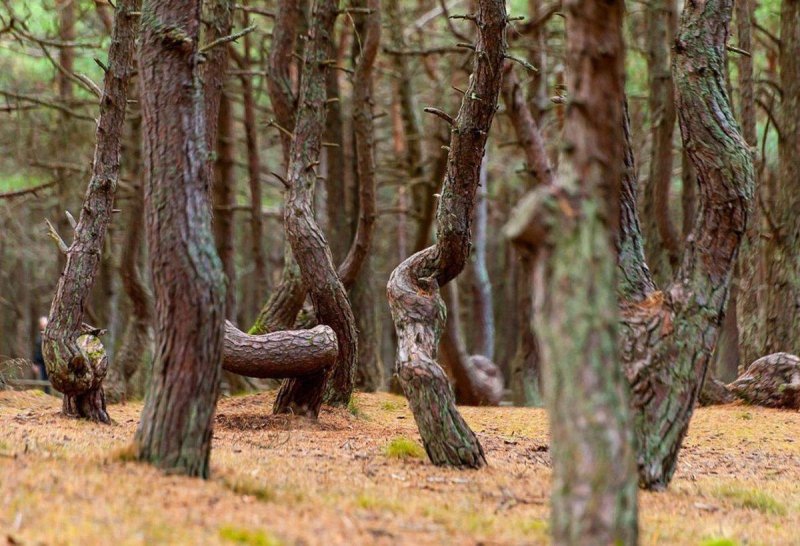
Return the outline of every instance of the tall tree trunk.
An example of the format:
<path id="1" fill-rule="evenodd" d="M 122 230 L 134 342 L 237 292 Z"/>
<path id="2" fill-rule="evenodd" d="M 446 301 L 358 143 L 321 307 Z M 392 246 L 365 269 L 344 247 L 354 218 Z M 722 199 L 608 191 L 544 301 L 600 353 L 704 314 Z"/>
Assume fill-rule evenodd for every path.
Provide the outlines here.
<path id="1" fill-rule="evenodd" d="M 779 120 L 779 166 L 777 176 L 777 191 L 769 214 L 773 228 L 769 239 L 765 242 L 766 286 L 765 308 L 766 322 L 764 326 L 760 356 L 778 352 L 800 354 L 800 339 L 797 334 L 800 329 L 800 255 L 797 250 L 800 245 L 800 144 L 800 62 L 800 0 L 783 0 L 781 11 L 781 24 L 780 77 L 782 92 Z"/>
<path id="2" fill-rule="evenodd" d="M 651 119 L 651 157 L 649 175 L 643 201 L 644 205 L 646 252 L 650 266 L 657 280 L 662 282 L 670 277 L 672 270 L 677 267 L 682 244 L 680 236 L 672 221 L 670 202 L 670 189 L 672 177 L 673 149 L 672 141 L 676 117 L 670 61 L 670 48 L 674 38 L 677 18 L 675 0 L 656 0 L 646 5 L 646 33 L 649 91 L 648 107 Z"/>
<path id="3" fill-rule="evenodd" d="M 65 415 L 85 418 L 96 421 L 109 422 L 102 385 L 107 369 L 107 356 L 101 342 L 93 335 L 84 336 L 87 332 L 83 323 L 84 313 L 99 265 L 106 233 L 110 223 L 119 174 L 121 139 L 127 102 L 127 88 L 133 69 L 133 59 L 138 16 L 130 13 L 138 10 L 138 0 L 120 1 L 117 9 L 98 121 L 92 173 L 72 243 L 66 251 L 66 263 L 51 306 L 48 326 L 43 333 L 43 353 L 52 386 L 64 394 L 62 411 Z"/>
<path id="4" fill-rule="evenodd" d="M 481 162 L 487 137 L 495 111 L 500 89 L 505 51 L 505 30 L 507 19 L 504 2 L 500 0 L 480 0 L 477 5 L 476 22 L 479 30 L 471 78 L 452 128 L 448 166 L 439 203 L 436 244 L 411 256 L 393 271 L 386 289 L 398 338 L 397 367 L 401 384 L 408 399 L 428 455 L 434 464 L 479 467 L 485 464 L 485 456 L 477 439 L 456 409 L 452 392 L 446 376 L 436 361 L 436 346 L 445 320 L 445 312 L 438 289 L 457 276 L 463 268 L 468 257 L 470 242 L 470 229 Z"/>
<path id="5" fill-rule="evenodd" d="M 623 314 L 619 339 L 623 367 L 631 385 L 639 452 L 638 459 L 640 485 L 650 489 L 665 488 L 674 473 L 678 453 L 703 382 L 725 312 L 732 271 L 746 225 L 753 188 L 753 167 L 748 147 L 738 132 L 726 92 L 725 64 L 727 31 L 732 8 L 731 0 L 703 0 L 685 4 L 673 64 L 677 104 L 684 147 L 696 171 L 699 189 L 697 214 L 674 281 L 662 292 L 655 289 L 640 247 L 641 236 L 636 211 L 634 178 L 623 176 L 618 239 L 619 263 L 624 281 L 619 284 Z M 509 236 L 524 244 L 546 249 L 551 226 L 560 226 L 552 211 L 574 210 L 557 192 L 533 194 L 534 206 L 520 208 L 520 218 L 512 218 L 513 226 L 506 225 Z M 574 259 L 565 270 L 575 272 Z M 599 106 L 586 111 L 599 112 Z"/>
<path id="6" fill-rule="evenodd" d="M 746 367 L 763 355 L 761 342 L 766 325 L 762 315 L 764 296 L 766 263 L 764 261 L 764 242 L 761 235 L 767 232 L 763 216 L 758 206 L 753 207 L 752 216 L 742 246 L 739 267 L 740 272 L 745 271 L 745 275 L 738 275 L 738 286 L 736 302 L 737 325 L 739 332 L 739 372 L 744 372 Z M 740 120 L 743 136 L 753 152 L 754 162 L 758 160 L 756 151 L 757 137 L 752 47 L 752 29 L 754 21 L 754 0 L 739 0 L 735 2 L 738 47 L 752 54 L 737 56 L 738 80 L 740 101 L 739 108 Z M 757 181 L 756 186 L 756 201 L 768 202 L 766 187 Z"/>
<path id="7" fill-rule="evenodd" d="M 542 342 L 545 397 L 551 417 L 551 451 L 553 463 L 552 528 L 555 543 L 575 545 L 637 543 L 637 496 L 632 427 L 626 383 L 619 364 L 618 337 L 616 238 L 624 160 L 623 133 L 624 115 L 624 48 L 622 38 L 623 3 L 582 0 L 567 5 L 567 87 L 569 99 L 565 115 L 565 149 L 556 196 L 563 212 L 553 219 L 558 228 L 549 234 L 548 259 L 543 265 L 546 288 L 543 292 L 542 312 L 535 313 L 534 321 Z"/>
<path id="8" fill-rule="evenodd" d="M 673 64 L 678 112 L 684 147 L 694 167 L 699 189 L 697 214 L 693 230 L 686 243 L 681 264 L 674 281 L 662 292 L 651 293 L 645 305 L 630 305 L 625 312 L 622 345 L 626 372 L 631 382 L 637 427 L 640 483 L 646 488 L 657 489 L 667 486 L 674 472 L 678 453 L 698 397 L 725 313 L 731 279 L 742 235 L 745 229 L 753 190 L 753 167 L 749 148 L 737 130 L 726 89 L 725 66 L 727 36 L 732 8 L 732 0 L 704 0 L 685 4 Z"/>
<path id="9" fill-rule="evenodd" d="M 224 331 L 225 285 L 221 262 L 215 251 L 210 223 L 209 174 L 205 123 L 208 110 L 203 102 L 203 83 L 200 78 L 198 49 L 201 8 L 199 1 L 147 0 L 144 10 L 139 66 L 144 133 L 145 204 L 150 262 L 156 299 L 156 350 L 153 369 L 136 438 L 139 458 L 168 470 L 194 476 L 208 477 L 213 418 L 218 394 Z"/>
<path id="10" fill-rule="evenodd" d="M 294 379 L 284 382 L 275 403 L 275 411 L 279 413 L 292 413 L 316 417 L 319 413 L 326 381 L 332 373 L 335 396 L 328 398 L 333 402 L 346 405 L 349 401 L 353 387 L 353 377 L 357 355 L 357 335 L 354 318 L 346 292 L 333 265 L 330 249 L 314 217 L 312 205 L 325 120 L 326 106 L 325 77 L 330 63 L 326 62 L 338 9 L 336 0 L 317 0 L 314 5 L 302 76 L 295 130 L 290 149 L 290 161 L 287 176 L 288 185 L 284 218 L 289 242 L 300 269 L 303 282 L 309 293 L 318 320 L 332 328 L 336 334 L 339 351 L 336 366 L 328 372 L 304 379 Z"/>

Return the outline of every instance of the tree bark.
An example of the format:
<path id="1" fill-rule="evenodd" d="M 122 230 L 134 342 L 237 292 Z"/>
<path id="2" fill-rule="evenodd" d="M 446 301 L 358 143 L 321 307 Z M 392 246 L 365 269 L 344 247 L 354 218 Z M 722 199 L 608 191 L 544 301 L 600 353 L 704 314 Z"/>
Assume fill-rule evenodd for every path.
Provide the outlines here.
<path id="1" fill-rule="evenodd" d="M 336 0 L 317 0 L 314 5 L 305 56 L 296 123 L 290 151 L 290 161 L 287 176 L 288 185 L 284 218 L 289 242 L 300 269 L 302 279 L 311 299 L 319 323 L 330 325 L 336 334 L 339 350 L 336 365 L 333 370 L 309 378 L 288 380 L 284 383 L 275 402 L 275 412 L 280 413 L 293 413 L 316 417 L 319 413 L 326 381 L 330 375 L 333 379 L 331 402 L 346 405 L 349 401 L 353 387 L 353 376 L 357 355 L 357 335 L 354 318 L 346 292 L 333 265 L 330 249 L 313 215 L 313 192 L 316 181 L 316 167 L 319 162 L 322 135 L 324 130 L 326 101 L 325 78 L 329 63 L 327 59 L 335 20 L 338 10 Z"/>
<path id="2" fill-rule="evenodd" d="M 66 263 L 51 306 L 48 326 L 43 333 L 43 353 L 52 386 L 64 394 L 62 411 L 66 415 L 104 422 L 111 422 L 106 410 L 102 383 L 107 371 L 107 359 L 105 350 L 99 340 L 87 334 L 83 325 L 84 313 L 98 268 L 106 233 L 111 220 L 114 198 L 119 176 L 121 139 L 127 102 L 127 87 L 134 69 L 133 64 L 137 26 L 137 16 L 130 13 L 138 10 L 138 0 L 120 1 L 116 15 L 98 121 L 92 173 L 72 243 L 67 251 Z"/>
<path id="3" fill-rule="evenodd" d="M 218 395 L 224 332 L 225 284 L 220 260 L 216 253 L 210 224 L 209 175 L 205 120 L 210 109 L 204 104 L 203 83 L 200 78 L 198 49 L 201 8 L 200 1 L 148 0 L 144 8 L 139 63 L 144 131 L 145 203 L 150 261 L 156 300 L 156 349 L 153 369 L 135 441 L 139 458 L 169 471 L 207 478 L 215 406 Z"/>
<path id="4" fill-rule="evenodd" d="M 551 453 L 553 462 L 552 529 L 555 544 L 578 545 L 637 543 L 637 509 L 633 430 L 624 375 L 619 364 L 617 298 L 617 230 L 624 160 L 624 49 L 622 37 L 623 3 L 586 0 L 565 4 L 568 37 L 566 54 L 568 102 L 565 114 L 563 170 L 557 184 L 562 213 L 554 219 L 556 228 L 549 235 L 547 249 L 550 254 L 544 268 L 543 312 L 535 313 L 534 321 L 542 342 L 545 397 L 551 418 Z"/>
<path id="5" fill-rule="evenodd" d="M 651 489 L 666 487 L 674 473 L 678 452 L 700 391 L 725 313 L 730 283 L 742 235 L 745 229 L 753 190 L 753 167 L 749 149 L 739 133 L 731 111 L 725 76 L 726 41 L 732 8 L 731 0 L 705 0 L 685 4 L 676 45 L 673 72 L 676 84 L 676 101 L 684 147 L 694 167 L 699 189 L 697 214 L 693 230 L 686 242 L 681 265 L 674 280 L 663 293 L 656 291 L 640 304 L 628 306 L 624 315 L 622 340 L 623 360 L 632 388 L 639 446 L 638 466 L 641 486 Z"/>
<path id="6" fill-rule="evenodd" d="M 479 180 L 479 171 L 487 136 L 495 111 L 500 89 L 505 51 L 505 30 L 507 19 L 504 2 L 500 0 L 480 0 L 477 5 L 478 36 L 472 74 L 457 116 L 453 123 L 448 164 L 437 214 L 437 241 L 435 245 L 413 255 L 398 266 L 391 275 L 387 289 L 388 298 L 398 338 L 397 366 L 400 382 L 408 399 L 429 458 L 436 465 L 480 467 L 486 462 L 480 443 L 456 409 L 451 389 L 444 373 L 435 360 L 437 343 L 443 327 L 446 313 L 438 289 L 457 276 L 463 268 L 468 257 L 470 242 L 470 228 Z"/>
<path id="7" fill-rule="evenodd" d="M 241 332 L 230 322 L 226 320 L 222 369 L 244 376 L 260 378 L 273 378 L 306 377 L 321 373 L 334 365 L 338 349 L 336 336 L 329 326 L 319 326 L 306 330 L 288 330 L 260 335 L 251 335 Z"/>

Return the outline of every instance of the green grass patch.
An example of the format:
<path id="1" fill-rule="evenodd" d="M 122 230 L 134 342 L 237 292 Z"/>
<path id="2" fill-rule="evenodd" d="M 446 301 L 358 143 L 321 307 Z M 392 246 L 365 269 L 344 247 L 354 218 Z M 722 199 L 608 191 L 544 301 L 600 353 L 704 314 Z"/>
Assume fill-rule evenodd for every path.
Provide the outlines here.
<path id="1" fill-rule="evenodd" d="M 425 452 L 422 446 L 415 441 L 404 437 L 397 437 L 390 441 L 385 447 L 384 452 L 386 456 L 392 458 L 405 459 L 416 458 L 420 459 L 425 456 Z"/>
<path id="2" fill-rule="evenodd" d="M 351 396 L 350 400 L 347 407 L 349 413 L 355 417 L 361 419 L 368 420 L 368 416 L 366 415 L 357 401 L 355 396 Z"/>
<path id="3" fill-rule="evenodd" d="M 238 544 L 253 546 L 282 546 L 283 542 L 271 534 L 261 530 L 251 530 L 228 525 L 220 528 L 219 533 L 220 538 Z"/>
<path id="4" fill-rule="evenodd" d="M 390 400 L 386 400 L 381 405 L 381 409 L 385 411 L 397 411 L 403 409 L 403 404 Z"/>
<path id="5" fill-rule="evenodd" d="M 700 543 L 700 546 L 739 546 L 738 542 L 732 539 L 726 538 L 709 538 Z"/>
<path id="6" fill-rule="evenodd" d="M 714 494 L 718 497 L 732 501 L 738 507 L 748 509 L 753 509 L 765 514 L 772 515 L 786 515 L 787 511 L 786 507 L 780 502 L 765 492 L 756 489 L 740 487 L 735 485 L 724 485 L 715 489 Z"/>

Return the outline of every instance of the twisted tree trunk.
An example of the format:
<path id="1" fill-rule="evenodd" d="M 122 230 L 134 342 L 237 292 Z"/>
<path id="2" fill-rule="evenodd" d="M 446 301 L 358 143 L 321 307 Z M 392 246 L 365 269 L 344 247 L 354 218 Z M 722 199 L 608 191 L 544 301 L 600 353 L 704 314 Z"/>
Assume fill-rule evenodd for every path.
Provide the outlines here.
<path id="1" fill-rule="evenodd" d="M 482 0 L 477 3 L 475 19 L 479 31 L 471 79 L 452 129 L 448 165 L 437 214 L 437 244 L 413 255 L 398 266 L 391 275 L 387 289 L 388 298 L 398 337 L 397 367 L 400 382 L 409 401 L 428 455 L 434 464 L 459 466 L 480 467 L 486 462 L 483 450 L 474 434 L 458 412 L 447 377 L 435 360 L 437 344 L 444 324 L 445 310 L 438 290 L 462 271 L 469 253 L 470 241 L 469 232 L 479 178 L 480 166 L 488 133 L 493 119 L 500 89 L 505 51 L 505 28 L 508 21 L 503 0 Z"/>
<path id="2" fill-rule="evenodd" d="M 311 299 L 317 319 L 334 330 L 338 343 L 338 359 L 333 373 L 336 377 L 334 402 L 347 404 L 351 396 L 357 349 L 357 335 L 354 318 L 346 292 L 333 265 L 330 249 L 321 230 L 314 219 L 313 208 L 313 195 L 325 121 L 326 92 L 325 87 L 325 76 L 330 64 L 327 58 L 334 24 L 338 9 L 336 0 L 317 0 L 313 7 L 311 28 L 306 48 L 295 129 L 290 150 L 290 160 L 287 176 L 288 185 L 284 220 L 291 249 L 299 265 L 302 279 Z M 292 413 L 317 417 L 321 405 L 325 384 L 331 371 L 304 379 L 292 379 L 285 382 L 275 402 L 275 411 L 279 413 Z"/>
<path id="3" fill-rule="evenodd" d="M 135 441 L 139 458 L 165 469 L 194 476 L 208 477 L 213 419 L 219 388 L 224 331 L 225 284 L 220 260 L 215 251 L 210 222 L 209 175 L 205 120 L 208 110 L 203 103 L 203 87 L 200 79 L 198 46 L 201 8 L 201 1 L 149 0 L 144 9 L 143 30 L 139 61 L 144 137 L 147 231 L 156 301 L 156 350 L 153 369 Z"/>
<path id="4" fill-rule="evenodd" d="M 119 175 L 121 140 L 127 102 L 127 87 L 134 69 L 133 62 L 138 16 L 130 12 L 138 11 L 139 0 L 122 0 L 117 8 L 98 122 L 92 173 L 72 243 L 67 251 L 66 264 L 59 281 L 51 308 L 48 326 L 43 333 L 43 353 L 52 386 L 64 394 L 63 411 L 65 415 L 85 418 L 96 421 L 109 422 L 102 385 L 107 369 L 107 359 L 105 351 L 98 339 L 89 336 L 81 338 L 86 332 L 83 324 L 84 314 L 101 256 L 106 233 L 111 220 L 113 204 Z"/>
<path id="5" fill-rule="evenodd" d="M 703 0 L 685 4 L 673 64 L 678 111 L 684 146 L 696 172 L 699 189 L 697 214 L 692 232 L 686 242 L 681 265 L 674 280 L 663 293 L 653 291 L 645 301 L 626 308 L 621 341 L 626 371 L 632 387 L 639 445 L 638 465 L 641 486 L 652 489 L 665 488 L 674 473 L 678 452 L 698 397 L 725 313 L 730 283 L 753 192 L 753 166 L 748 146 L 739 133 L 731 111 L 725 76 L 726 43 L 732 8 L 732 0 Z"/>

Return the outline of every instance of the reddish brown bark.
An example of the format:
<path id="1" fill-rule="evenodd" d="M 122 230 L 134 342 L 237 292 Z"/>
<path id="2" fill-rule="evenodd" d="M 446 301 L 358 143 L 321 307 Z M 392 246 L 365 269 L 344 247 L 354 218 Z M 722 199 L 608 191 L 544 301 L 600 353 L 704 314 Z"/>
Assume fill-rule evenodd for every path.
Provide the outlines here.
<path id="1" fill-rule="evenodd" d="M 285 382 L 275 402 L 275 412 L 318 416 L 326 381 L 330 374 L 334 379 L 328 399 L 335 404 L 348 404 L 353 388 L 353 376 L 357 354 L 357 335 L 354 318 L 346 292 L 334 268 L 329 247 L 322 232 L 314 219 L 313 208 L 313 192 L 316 180 L 325 121 L 326 105 L 325 77 L 330 63 L 326 62 L 332 37 L 333 27 L 338 8 L 336 0 L 317 0 L 314 4 L 305 55 L 296 122 L 290 150 L 290 161 L 287 176 L 288 185 L 284 220 L 291 249 L 298 263 L 302 279 L 311 299 L 318 322 L 331 326 L 336 334 L 339 349 L 336 366 L 328 372 L 304 379 L 293 379 Z"/>
<path id="2" fill-rule="evenodd" d="M 438 289 L 454 278 L 463 269 L 469 253 L 470 239 L 469 233 L 484 148 L 496 107 L 500 89 L 505 51 L 505 30 L 507 19 L 503 0 L 482 0 L 477 5 L 476 22 L 479 30 L 472 76 L 452 129 L 448 165 L 438 211 L 437 243 L 407 259 L 394 270 L 389 281 L 387 292 L 398 338 L 397 366 L 399 379 L 410 404 L 428 455 L 434 464 L 479 467 L 485 464 L 485 456 L 477 439 L 455 407 L 453 395 L 446 376 L 435 360 L 437 343 L 444 324 L 445 312 Z"/>
<path id="3" fill-rule="evenodd" d="M 209 184 L 205 119 L 209 109 L 204 106 L 199 67 L 198 46 L 201 8 L 200 1 L 150 0 L 146 9 L 139 59 L 144 137 L 145 196 L 146 224 L 156 302 L 156 350 L 153 369 L 135 442 L 139 458 L 165 469 L 194 476 L 208 477 L 213 418 L 219 387 L 223 341 L 225 286 L 221 263 L 215 251 L 210 223 Z"/>

